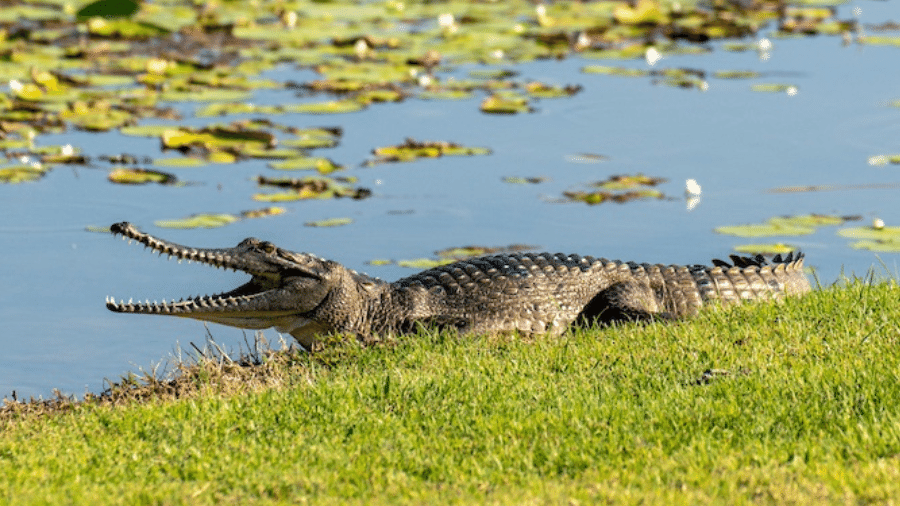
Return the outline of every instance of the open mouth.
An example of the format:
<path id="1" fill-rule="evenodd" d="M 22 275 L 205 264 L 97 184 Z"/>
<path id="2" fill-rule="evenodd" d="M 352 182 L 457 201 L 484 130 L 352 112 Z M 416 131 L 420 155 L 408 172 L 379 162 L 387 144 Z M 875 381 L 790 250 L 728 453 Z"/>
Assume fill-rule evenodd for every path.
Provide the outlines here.
<path id="1" fill-rule="evenodd" d="M 111 232 L 115 235 L 119 235 L 125 240 L 138 242 L 158 253 L 181 260 L 194 261 L 219 268 L 245 272 L 253 276 L 250 281 L 233 290 L 222 293 L 169 301 L 119 301 L 107 296 L 106 305 L 109 310 L 121 313 L 183 315 L 214 312 L 223 313 L 234 311 L 252 311 L 256 305 L 257 300 L 278 287 L 278 274 L 250 270 L 253 261 L 237 258 L 233 249 L 207 249 L 186 247 L 154 237 L 140 231 L 131 224 L 122 222 L 111 226 Z"/>

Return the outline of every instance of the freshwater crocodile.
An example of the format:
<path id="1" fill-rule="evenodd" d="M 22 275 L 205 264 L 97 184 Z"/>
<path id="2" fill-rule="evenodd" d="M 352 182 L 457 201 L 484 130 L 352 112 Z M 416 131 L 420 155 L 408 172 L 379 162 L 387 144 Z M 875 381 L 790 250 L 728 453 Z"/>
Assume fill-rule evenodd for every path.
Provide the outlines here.
<path id="1" fill-rule="evenodd" d="M 289 333 L 308 349 L 315 346 L 322 335 L 334 333 L 355 335 L 364 342 L 381 335 L 412 333 L 421 325 L 452 328 L 464 333 L 498 333 L 507 332 L 560 334 L 572 326 L 627 320 L 674 319 L 696 313 L 703 305 L 716 304 L 727 305 L 749 300 L 766 300 L 809 291 L 811 287 L 803 271 L 803 254 L 776 256 L 770 263 L 762 257 L 731 256 L 731 264 L 715 259 L 711 265 L 654 265 L 615 261 L 587 256 L 541 253 L 504 254 L 470 259 L 424 271 L 390 283 L 353 271 L 334 261 L 282 249 L 269 242 L 249 237 L 233 248 L 211 249 L 186 247 L 145 234 L 127 222 L 111 225 L 111 233 L 140 243 L 161 254 L 251 274 L 250 282 L 226 293 L 171 302 L 135 303 L 107 299 L 107 308 L 115 312 L 180 316 L 249 329 L 275 328 L 280 332 Z"/>

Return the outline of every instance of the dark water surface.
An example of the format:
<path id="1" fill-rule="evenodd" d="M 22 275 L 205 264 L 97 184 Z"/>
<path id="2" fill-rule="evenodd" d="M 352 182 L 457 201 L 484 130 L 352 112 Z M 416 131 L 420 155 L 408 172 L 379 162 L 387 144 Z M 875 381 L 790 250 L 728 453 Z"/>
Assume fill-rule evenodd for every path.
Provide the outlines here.
<path id="1" fill-rule="evenodd" d="M 268 239 L 287 249 L 312 252 L 389 280 L 414 272 L 394 265 L 376 267 L 365 264 L 371 259 L 406 259 L 433 256 L 434 250 L 472 244 L 495 246 L 522 243 L 549 250 L 661 263 L 700 263 L 730 254 L 735 245 L 757 241 L 713 234 L 716 226 L 761 222 L 774 216 L 814 213 L 862 216 L 864 225 L 879 217 L 892 226 L 900 223 L 897 188 L 798 193 L 769 193 L 771 188 L 799 185 L 856 185 L 900 183 L 900 166 L 868 166 L 870 156 L 900 152 L 900 109 L 886 105 L 900 97 L 896 68 L 900 47 L 842 45 L 838 36 L 776 40 L 769 60 L 761 60 L 755 52 L 731 53 L 716 48 L 710 55 L 665 57 L 656 67 L 686 67 L 707 70 L 756 70 L 768 74 L 756 80 L 709 79 L 707 92 L 654 85 L 650 79 L 587 75 L 579 71 L 586 64 L 620 64 L 576 58 L 516 66 L 522 77 L 557 84 L 581 84 L 585 89 L 574 97 L 539 101 L 536 113 L 493 117 L 477 112 L 480 98 L 457 102 L 409 100 L 399 104 L 374 105 L 364 112 L 335 116 L 286 115 L 272 118 L 275 122 L 303 127 L 336 125 L 345 128 L 339 147 L 317 152 L 351 168 L 347 172 L 375 193 L 371 199 L 291 202 L 285 215 L 239 222 L 219 229 L 169 230 L 155 227 L 152 222 L 204 212 L 236 212 L 263 206 L 252 200 L 255 174 L 303 176 L 307 173 L 275 173 L 264 161 L 174 170 L 180 179 L 202 183 L 185 187 L 110 185 L 106 169 L 56 168 L 37 183 L 0 186 L 0 243 L 4 252 L 0 296 L 0 395 L 48 396 L 54 388 L 76 394 L 103 389 L 103 381 L 157 363 L 191 342 L 202 343 L 207 333 L 202 323 L 190 320 L 113 314 L 105 309 L 104 297 L 161 299 L 222 291 L 244 281 L 245 276 L 166 260 L 84 227 L 129 220 L 148 232 L 192 246 L 232 246 L 248 235 Z M 864 274 L 874 265 L 882 274 L 896 274 L 898 255 L 853 250 L 832 226 L 810 236 L 782 239 L 803 249 L 823 284 L 833 282 L 841 272 Z M 591 206 L 556 202 L 566 190 L 586 189 L 588 183 L 628 172 L 669 179 L 661 188 L 671 199 Z M 373 147 L 400 143 L 407 137 L 490 147 L 494 154 L 360 168 Z M 92 157 L 122 153 L 159 157 L 159 140 L 72 131 L 39 139 L 42 144 L 73 144 Z M 211 325 L 208 331 L 227 348 L 236 349 L 245 337 L 241 330 Z M 687 178 L 696 179 L 704 189 L 700 205 L 688 213 L 682 193 Z M 863 3 L 863 23 L 890 20 L 892 4 Z M 798 94 L 750 92 L 751 83 L 782 82 L 798 86 Z M 338 228 L 309 228 L 303 222 L 349 216 L 355 223 Z M 546 176 L 551 180 L 535 186 L 503 183 L 504 176 Z M 268 75 L 276 79 L 310 80 L 313 74 L 286 67 Z M 258 103 L 297 100 L 288 92 L 260 92 Z M 598 153 L 610 158 L 600 163 L 575 163 L 569 159 L 578 153 Z M 642 60 L 621 64 L 646 69 Z M 206 124 L 213 120 L 199 119 L 181 123 Z M 267 329 L 266 338 L 278 340 L 276 332 Z"/>

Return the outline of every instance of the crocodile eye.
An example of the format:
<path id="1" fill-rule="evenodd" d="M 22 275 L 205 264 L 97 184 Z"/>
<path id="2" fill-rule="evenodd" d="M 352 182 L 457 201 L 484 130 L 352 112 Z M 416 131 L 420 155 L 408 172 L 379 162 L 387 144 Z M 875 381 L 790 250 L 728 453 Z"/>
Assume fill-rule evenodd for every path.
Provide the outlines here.
<path id="1" fill-rule="evenodd" d="M 274 253 L 277 249 L 275 245 L 274 244 L 270 242 L 264 241 L 259 244 L 259 248 L 264 252 L 268 254 Z"/>

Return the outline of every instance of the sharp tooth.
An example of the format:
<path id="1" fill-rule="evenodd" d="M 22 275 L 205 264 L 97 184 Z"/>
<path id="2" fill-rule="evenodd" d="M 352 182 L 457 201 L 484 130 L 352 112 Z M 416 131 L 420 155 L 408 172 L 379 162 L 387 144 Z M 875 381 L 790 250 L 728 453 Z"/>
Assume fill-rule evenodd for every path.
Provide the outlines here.
<path id="1" fill-rule="evenodd" d="M 133 302 L 133 298 L 130 298 L 128 303 L 130 306 Z"/>

